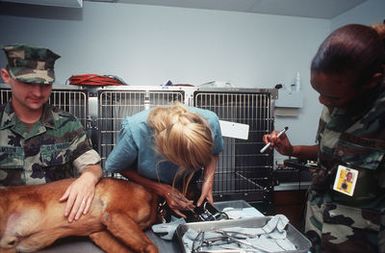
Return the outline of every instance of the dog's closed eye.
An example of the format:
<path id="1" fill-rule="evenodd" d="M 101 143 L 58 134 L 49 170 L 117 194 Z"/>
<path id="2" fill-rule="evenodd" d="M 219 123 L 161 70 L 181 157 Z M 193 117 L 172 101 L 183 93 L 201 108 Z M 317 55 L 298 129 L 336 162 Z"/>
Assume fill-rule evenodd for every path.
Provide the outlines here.
<path id="1" fill-rule="evenodd" d="M 15 246 L 17 242 L 17 240 L 15 239 L 8 241 L 7 244 L 9 247 Z"/>

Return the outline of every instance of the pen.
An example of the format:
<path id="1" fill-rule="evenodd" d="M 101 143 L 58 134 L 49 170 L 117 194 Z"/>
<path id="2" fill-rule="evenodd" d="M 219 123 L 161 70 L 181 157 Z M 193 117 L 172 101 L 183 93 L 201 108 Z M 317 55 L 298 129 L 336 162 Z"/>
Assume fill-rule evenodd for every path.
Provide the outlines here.
<path id="1" fill-rule="evenodd" d="M 264 153 L 266 150 L 266 149 L 270 147 L 271 143 L 272 142 L 267 143 L 260 151 L 260 153 Z M 277 136 L 278 139 L 283 133 L 285 133 L 288 129 L 288 127 L 286 127 L 280 131 Z"/>

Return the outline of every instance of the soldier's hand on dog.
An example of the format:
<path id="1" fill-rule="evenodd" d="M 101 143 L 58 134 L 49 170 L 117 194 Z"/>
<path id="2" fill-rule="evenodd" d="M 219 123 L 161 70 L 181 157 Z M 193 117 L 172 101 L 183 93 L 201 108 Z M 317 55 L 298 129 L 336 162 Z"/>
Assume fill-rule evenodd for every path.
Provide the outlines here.
<path id="1" fill-rule="evenodd" d="M 95 194 L 95 186 L 98 181 L 98 179 L 87 173 L 83 173 L 81 176 L 70 185 L 62 196 L 59 201 L 67 201 L 64 214 L 68 219 L 69 222 L 75 221 L 79 219 L 83 214 L 87 214 L 90 208 L 93 199 Z"/>
<path id="2" fill-rule="evenodd" d="M 180 210 L 193 210 L 195 207 L 192 200 L 187 199 L 181 192 L 176 189 L 172 187 L 167 185 L 163 195 L 170 209 L 178 215 L 183 218 L 187 218 L 186 217 Z"/>

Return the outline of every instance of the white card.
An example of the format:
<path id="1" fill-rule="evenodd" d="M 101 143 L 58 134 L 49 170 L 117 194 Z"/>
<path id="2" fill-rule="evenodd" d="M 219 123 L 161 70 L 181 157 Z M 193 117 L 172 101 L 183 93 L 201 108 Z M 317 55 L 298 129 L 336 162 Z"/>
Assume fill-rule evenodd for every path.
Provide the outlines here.
<path id="1" fill-rule="evenodd" d="M 249 129 L 249 125 L 245 124 L 227 121 L 219 120 L 220 125 L 222 134 L 223 135 L 221 136 L 234 138 L 247 140 L 248 139 Z"/>

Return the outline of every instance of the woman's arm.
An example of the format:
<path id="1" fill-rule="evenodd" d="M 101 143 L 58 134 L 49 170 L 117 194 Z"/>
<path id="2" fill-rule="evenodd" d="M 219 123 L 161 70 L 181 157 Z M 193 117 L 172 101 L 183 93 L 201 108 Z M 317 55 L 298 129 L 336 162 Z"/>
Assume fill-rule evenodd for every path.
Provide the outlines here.
<path id="1" fill-rule="evenodd" d="M 209 165 L 204 168 L 204 175 L 202 187 L 201 195 L 197 203 L 197 206 L 200 206 L 206 199 L 210 202 L 208 203 L 213 203 L 213 197 L 212 192 L 215 174 L 219 157 L 217 156 L 212 156 L 212 158 L 209 164 Z"/>
<path id="2" fill-rule="evenodd" d="M 128 179 L 154 192 L 160 196 L 164 197 L 167 202 L 168 206 L 178 215 L 186 219 L 186 216 L 179 210 L 190 210 L 194 209 L 194 205 L 192 200 L 188 200 L 185 196 L 176 189 L 171 186 L 167 184 L 159 183 L 144 177 L 140 175 L 134 170 L 124 170 L 119 173 L 124 176 Z"/>

